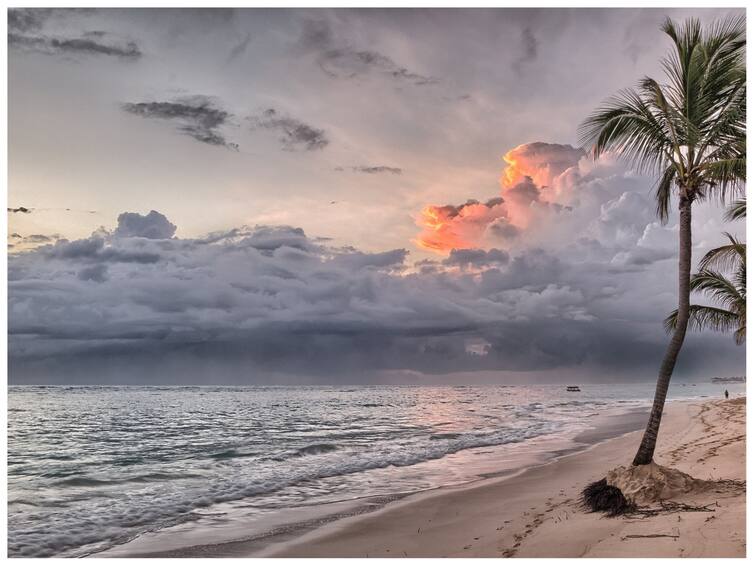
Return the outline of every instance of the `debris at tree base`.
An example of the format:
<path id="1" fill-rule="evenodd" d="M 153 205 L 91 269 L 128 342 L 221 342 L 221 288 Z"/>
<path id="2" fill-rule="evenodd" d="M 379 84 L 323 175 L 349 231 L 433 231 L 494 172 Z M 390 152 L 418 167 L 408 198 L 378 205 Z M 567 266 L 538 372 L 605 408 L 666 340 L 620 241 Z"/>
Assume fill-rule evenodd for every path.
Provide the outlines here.
<path id="1" fill-rule="evenodd" d="M 593 512 L 602 512 L 607 516 L 611 517 L 626 514 L 634 511 L 636 507 L 633 502 L 628 500 L 619 488 L 608 484 L 607 479 L 604 478 L 590 484 L 582 491 L 581 498 L 582 506 L 587 510 Z"/>
<path id="2" fill-rule="evenodd" d="M 698 506 L 679 502 L 669 501 L 667 502 L 663 501 L 656 507 L 645 506 L 641 507 L 638 506 L 633 510 L 625 514 L 626 517 L 633 519 L 638 519 L 656 516 L 662 514 L 666 514 L 684 512 L 712 512 L 715 510 L 710 507 L 716 504 L 710 504 Z"/>
<path id="3" fill-rule="evenodd" d="M 621 539 L 624 540 L 628 539 L 645 538 L 671 538 L 675 540 L 679 538 L 679 534 L 629 534 L 631 535 L 622 536 Z"/>

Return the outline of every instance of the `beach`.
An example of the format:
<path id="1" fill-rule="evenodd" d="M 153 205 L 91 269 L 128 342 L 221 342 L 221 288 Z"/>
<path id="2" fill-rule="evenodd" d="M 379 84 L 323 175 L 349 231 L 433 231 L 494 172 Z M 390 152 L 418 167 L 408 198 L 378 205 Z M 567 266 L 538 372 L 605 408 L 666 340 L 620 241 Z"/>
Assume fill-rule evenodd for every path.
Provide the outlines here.
<path id="1" fill-rule="evenodd" d="M 503 479 L 489 479 L 461 487 L 428 491 L 394 502 L 375 512 L 331 522 L 300 537 L 268 546 L 261 555 L 283 557 L 745 557 L 745 490 L 733 488 L 728 484 L 687 495 L 681 500 L 686 504 L 705 507 L 704 511 L 675 511 L 648 517 L 607 517 L 581 510 L 578 498 L 583 487 L 617 466 L 630 464 L 642 432 L 636 431 L 595 444 L 582 452 L 570 454 Z M 724 401 L 670 402 L 663 418 L 655 460 L 658 464 L 679 469 L 699 479 L 745 481 L 745 397 Z"/>
<path id="2" fill-rule="evenodd" d="M 294 390 L 287 388 L 130 388 L 124 387 L 14 388 L 10 397 L 11 432 L 15 448 L 10 457 L 9 544 L 13 556 L 126 557 L 402 556 L 410 557 L 580 555 L 624 554 L 658 548 L 666 554 L 742 554 L 738 538 L 743 534 L 743 486 L 733 484 L 668 498 L 711 508 L 672 516 L 677 520 L 669 529 L 669 514 L 640 518 L 608 519 L 581 511 L 576 501 L 581 488 L 632 459 L 648 415 L 647 384 L 614 386 L 585 385 L 580 392 L 567 393 L 559 386 L 443 387 L 322 387 Z M 734 400 L 717 402 L 716 385 L 676 384 L 666 408 L 656 461 L 700 478 L 744 479 L 744 387 L 731 385 Z M 686 530 L 714 531 L 707 540 L 718 542 L 713 550 L 699 551 L 700 537 L 684 542 Z M 114 400 L 129 400 L 129 415 L 113 414 Z M 58 423 L 77 424 L 61 441 Z M 628 543 L 648 534 L 641 546 Z"/>

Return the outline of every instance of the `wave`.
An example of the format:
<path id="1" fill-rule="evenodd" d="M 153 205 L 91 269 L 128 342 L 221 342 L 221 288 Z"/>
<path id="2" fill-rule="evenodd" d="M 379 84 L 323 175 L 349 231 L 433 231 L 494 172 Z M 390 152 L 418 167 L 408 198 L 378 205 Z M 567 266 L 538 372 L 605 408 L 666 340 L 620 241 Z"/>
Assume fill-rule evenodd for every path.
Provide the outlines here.
<path id="1" fill-rule="evenodd" d="M 240 451 L 236 449 L 227 449 L 219 452 L 210 454 L 209 458 L 216 460 L 223 460 L 246 457 L 255 456 L 259 455 L 259 452 L 253 451 Z"/>
<path id="2" fill-rule="evenodd" d="M 200 478 L 203 476 L 198 474 L 184 473 L 176 474 L 155 472 L 123 478 L 101 479 L 84 476 L 71 477 L 52 483 L 57 486 L 88 487 L 99 486 L 118 485 L 132 483 L 145 483 L 192 478 Z"/>
<path id="3" fill-rule="evenodd" d="M 438 433 L 440 434 L 436 434 L 430 435 L 430 440 L 449 439 L 456 439 L 462 435 L 463 434 L 457 433 Z"/>
<path id="4" fill-rule="evenodd" d="M 293 452 L 292 455 L 296 457 L 301 457 L 311 455 L 316 455 L 333 452 L 338 450 L 339 446 L 334 444 L 326 443 L 319 443 L 306 446 Z"/>
<path id="5" fill-rule="evenodd" d="M 131 538 L 166 522 L 174 522 L 175 518 L 212 505 L 271 493 L 305 482 L 393 466 L 402 467 L 440 458 L 467 449 L 519 442 L 551 432 L 549 424 L 543 422 L 527 430 L 503 430 L 499 431 L 455 434 L 436 434 L 436 438 L 421 444 L 396 445 L 388 441 L 376 443 L 366 451 L 354 447 L 348 452 L 338 445 L 323 443 L 307 445 L 289 455 L 303 457 L 326 454 L 342 449 L 338 458 L 308 462 L 304 465 L 291 465 L 300 459 L 288 459 L 289 466 L 255 478 L 241 472 L 244 468 L 238 468 L 236 474 L 208 485 L 204 483 L 178 493 L 165 492 L 162 483 L 154 482 L 148 494 L 141 495 L 150 503 L 140 508 L 134 501 L 115 501 L 104 507 L 97 507 L 96 522 L 89 516 L 76 518 L 69 515 L 55 520 L 50 513 L 50 522 L 31 531 L 21 529 L 12 534 L 9 543 L 9 555 L 42 556 L 76 554 L 77 549 L 97 544 L 103 549 L 109 548 L 125 535 Z M 82 477 L 76 477 L 59 481 L 74 486 L 92 486 L 125 482 Z M 133 482 L 138 476 L 125 480 Z"/>

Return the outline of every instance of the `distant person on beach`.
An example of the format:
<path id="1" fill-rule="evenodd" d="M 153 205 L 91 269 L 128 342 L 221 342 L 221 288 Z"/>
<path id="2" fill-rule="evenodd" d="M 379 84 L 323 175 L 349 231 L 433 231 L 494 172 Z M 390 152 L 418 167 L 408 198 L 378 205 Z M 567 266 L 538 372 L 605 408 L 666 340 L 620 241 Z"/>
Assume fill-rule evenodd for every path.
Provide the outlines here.
<path id="1" fill-rule="evenodd" d="M 729 398 L 729 394 L 728 389 L 725 389 L 725 399 L 728 399 Z"/>

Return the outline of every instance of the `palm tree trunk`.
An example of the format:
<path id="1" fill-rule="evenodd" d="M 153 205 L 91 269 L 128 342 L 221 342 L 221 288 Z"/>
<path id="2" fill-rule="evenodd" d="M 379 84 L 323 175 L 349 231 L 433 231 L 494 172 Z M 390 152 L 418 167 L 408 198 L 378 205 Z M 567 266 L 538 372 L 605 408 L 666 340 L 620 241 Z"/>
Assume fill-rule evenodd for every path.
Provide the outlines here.
<path id="1" fill-rule="evenodd" d="M 679 235 L 679 258 L 678 275 L 679 279 L 678 316 L 676 327 L 665 353 L 659 372 L 653 405 L 643 438 L 637 453 L 633 461 L 633 465 L 644 465 L 652 462 L 659 428 L 672 373 L 674 368 L 686 334 L 690 311 L 691 246 L 691 213 L 692 201 L 688 196 L 686 191 L 681 191 L 682 195 L 679 203 L 680 216 Z"/>

